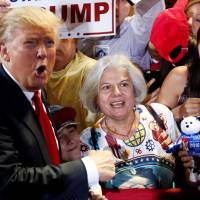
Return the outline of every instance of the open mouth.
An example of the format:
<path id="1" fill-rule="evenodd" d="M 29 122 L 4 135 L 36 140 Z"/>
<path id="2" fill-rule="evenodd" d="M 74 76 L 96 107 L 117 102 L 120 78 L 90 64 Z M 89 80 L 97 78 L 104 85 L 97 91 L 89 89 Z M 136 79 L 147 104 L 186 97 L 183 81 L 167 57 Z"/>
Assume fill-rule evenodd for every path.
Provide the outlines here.
<path id="1" fill-rule="evenodd" d="M 40 75 L 47 70 L 46 66 L 44 65 L 42 65 L 40 66 L 35 69 L 38 76 L 39 75 Z"/>
<path id="2" fill-rule="evenodd" d="M 113 108 L 120 108 L 126 103 L 122 101 L 118 101 L 116 102 L 112 102 L 111 105 Z"/>

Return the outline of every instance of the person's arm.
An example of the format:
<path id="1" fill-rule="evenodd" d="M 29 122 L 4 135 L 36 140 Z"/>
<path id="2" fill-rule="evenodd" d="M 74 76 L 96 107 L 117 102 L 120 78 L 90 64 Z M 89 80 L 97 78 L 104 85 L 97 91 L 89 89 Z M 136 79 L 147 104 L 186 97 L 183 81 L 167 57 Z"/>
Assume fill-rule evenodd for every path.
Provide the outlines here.
<path id="1" fill-rule="evenodd" d="M 184 103 L 180 105 L 173 108 L 172 111 L 176 119 L 181 119 L 182 117 L 195 116 L 199 116 L 200 114 L 200 98 L 188 98 Z"/>
<path id="2" fill-rule="evenodd" d="M 200 98 L 189 98 L 182 104 L 177 106 L 178 100 L 187 84 L 187 73 L 188 75 L 187 67 L 183 66 L 180 67 L 177 67 L 172 70 L 168 75 L 164 81 L 161 88 L 158 98 L 158 102 L 163 104 L 167 106 L 172 109 L 173 114 L 176 120 L 183 118 L 181 117 L 192 116 L 198 116 L 200 113 Z"/>
<path id="3" fill-rule="evenodd" d="M 175 119 L 181 118 L 180 117 L 180 112 L 178 111 L 181 109 L 177 107 L 178 100 L 183 91 L 187 81 L 187 68 L 185 67 L 176 67 L 168 74 L 163 83 L 161 87 L 160 92 L 158 98 L 158 102 L 163 104 L 172 109 Z"/>
<path id="4" fill-rule="evenodd" d="M 165 5 L 164 0 L 142 0 L 136 4 L 135 7 L 135 11 L 134 15 L 130 18 L 130 23 L 132 30 L 134 47 L 137 48 L 137 55 L 132 55 L 134 60 L 140 65 L 142 69 L 147 70 L 145 69 L 149 69 L 149 66 L 145 66 L 148 64 L 144 61 L 146 60 L 150 60 L 150 56 L 147 53 L 147 47 L 150 37 L 150 35 L 153 23 L 156 17 L 159 13 L 165 9 Z"/>
<path id="5" fill-rule="evenodd" d="M 150 11 L 151 13 L 154 9 L 155 13 L 156 11 L 159 12 L 165 9 L 166 8 L 165 3 L 165 1 L 163 0 L 153 0 L 145 1 L 147 0 L 143 0 L 139 1 L 136 5 L 136 10 L 135 8 L 136 13 L 137 13 L 142 16 L 148 15 L 149 17 L 150 15 Z"/>
<path id="6" fill-rule="evenodd" d="M 133 30 L 136 34 L 137 40 L 142 41 L 146 44 L 145 49 L 147 45 L 149 40 L 149 39 L 152 26 L 155 19 L 158 14 L 165 9 L 165 4 L 164 0 L 152 0 L 150 1 L 142 0 L 136 4 L 135 7 L 135 12 L 133 17 L 131 21 L 131 25 Z"/>
<path id="7" fill-rule="evenodd" d="M 95 194 L 102 195 L 101 186 L 100 188 L 99 182 L 105 182 L 111 179 L 114 175 L 114 169 L 115 171 L 114 164 L 114 158 L 111 152 L 109 151 L 104 151 L 100 150 L 96 151 L 94 150 L 90 150 L 92 151 L 88 151 L 88 156 L 82 158 L 82 160 L 86 168 L 88 180 L 89 188 L 90 186 L 90 191 L 93 191 Z"/>
<path id="8" fill-rule="evenodd" d="M 10 191 L 10 188 L 15 188 L 15 190 L 22 191 L 23 188 L 26 191 L 36 191 L 40 191 L 42 190 L 50 195 L 56 191 L 61 195 L 67 195 L 68 197 L 77 198 L 81 196 L 84 200 L 88 195 L 88 182 L 92 181 L 89 177 L 94 177 L 93 173 L 96 168 L 97 180 L 99 176 L 101 181 L 106 181 L 111 178 L 114 174 L 114 161 L 110 152 L 93 152 L 93 154 L 88 156 L 88 158 L 94 165 L 90 165 L 93 171 L 89 168 L 88 169 L 83 161 L 79 160 L 63 163 L 57 166 L 52 165 L 44 163 L 42 167 L 41 161 L 36 160 L 36 156 L 31 154 L 31 153 L 39 155 L 40 148 L 35 146 L 35 140 L 31 141 L 29 137 L 33 138 L 32 137 L 32 132 L 21 123 L 17 121 L 17 126 L 15 126 L 15 131 L 13 134 L 13 129 L 10 128 L 10 124 L 7 126 L 8 117 L 4 113 L 0 118 L 0 138 L 1 160 L 0 158 L 1 171 L 0 175 L 1 179 L 0 184 L 0 188 L 6 188 Z M 18 136 L 22 134 L 27 136 L 23 139 L 24 143 L 20 142 L 20 148 L 24 149 L 29 157 L 30 162 L 26 159 L 25 163 L 22 161 L 21 154 L 19 151 L 19 147 L 16 147 L 16 143 L 14 139 L 13 140 L 13 135 Z M 33 146 L 29 145 L 30 141 L 33 143 Z M 12 118 L 13 122 L 16 119 Z"/>
<path id="9" fill-rule="evenodd" d="M 85 155 L 87 157 L 88 155 L 91 156 L 97 151 L 100 151 L 98 150 L 93 150 L 94 148 L 92 147 L 94 147 L 90 142 L 92 131 L 91 127 L 88 127 L 82 131 L 80 135 L 81 145 L 81 156 L 83 157 L 82 160 L 85 159 Z M 104 180 L 100 178 L 98 182 L 95 182 L 89 183 L 90 191 L 92 199 L 96 200 L 97 199 L 101 197 L 102 199 L 103 200 L 104 200 L 104 195 L 103 197 L 102 193 L 101 184 L 100 186 L 99 182 L 105 182 Z M 116 162 L 116 160 L 112 153 L 109 151 L 109 156 L 111 155 L 114 161 Z M 95 161 L 99 162 L 100 158 L 95 157 L 98 159 Z M 102 164 L 102 169 L 105 170 L 106 170 L 103 165 Z M 103 160 L 106 158 L 102 158 Z M 92 166 L 89 167 L 92 168 Z M 98 143 L 97 140 L 96 142 Z M 98 144 L 96 145 L 98 146 Z M 100 148 L 96 148 L 98 149 Z M 104 149 L 103 151 L 105 151 Z M 99 200 L 101 200 L 100 198 Z"/>

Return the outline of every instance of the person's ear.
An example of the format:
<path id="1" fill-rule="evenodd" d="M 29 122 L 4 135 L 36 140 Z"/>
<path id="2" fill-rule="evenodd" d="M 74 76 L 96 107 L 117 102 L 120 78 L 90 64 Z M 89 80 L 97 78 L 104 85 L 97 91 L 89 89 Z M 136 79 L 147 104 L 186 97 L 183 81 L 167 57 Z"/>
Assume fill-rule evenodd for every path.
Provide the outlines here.
<path id="1" fill-rule="evenodd" d="M 3 61 L 9 62 L 10 61 L 10 57 L 8 52 L 7 49 L 6 45 L 4 43 L 0 43 L 0 51 L 1 59 L 3 59 Z"/>

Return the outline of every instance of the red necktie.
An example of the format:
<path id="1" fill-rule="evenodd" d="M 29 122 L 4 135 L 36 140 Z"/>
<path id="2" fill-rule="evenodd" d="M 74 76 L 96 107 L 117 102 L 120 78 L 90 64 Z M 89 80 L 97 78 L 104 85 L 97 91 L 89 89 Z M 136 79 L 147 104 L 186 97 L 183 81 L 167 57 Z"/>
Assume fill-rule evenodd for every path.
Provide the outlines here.
<path id="1" fill-rule="evenodd" d="M 57 145 L 52 126 L 49 119 L 47 114 L 44 109 L 40 96 L 38 91 L 35 91 L 34 93 L 34 97 L 33 95 L 32 100 L 35 106 L 35 111 L 40 123 L 45 141 L 47 145 L 48 150 L 52 164 L 58 165 L 60 162 L 59 154 Z"/>

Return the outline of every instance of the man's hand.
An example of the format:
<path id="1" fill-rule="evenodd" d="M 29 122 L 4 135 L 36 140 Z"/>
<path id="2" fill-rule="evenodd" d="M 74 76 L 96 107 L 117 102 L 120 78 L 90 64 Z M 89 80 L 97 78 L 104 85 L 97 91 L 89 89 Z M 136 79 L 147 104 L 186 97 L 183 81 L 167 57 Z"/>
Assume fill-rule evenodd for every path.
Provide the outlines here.
<path id="1" fill-rule="evenodd" d="M 100 181 L 104 182 L 110 180 L 115 174 L 115 164 L 114 166 L 115 160 L 112 153 L 109 151 L 96 151 L 92 150 L 91 152 L 90 150 L 88 156 L 93 160 L 96 165 L 97 169 L 99 173 Z"/>
<path id="2" fill-rule="evenodd" d="M 95 194 L 92 190 L 90 193 L 90 196 L 91 200 L 109 200 L 103 195 Z"/>

